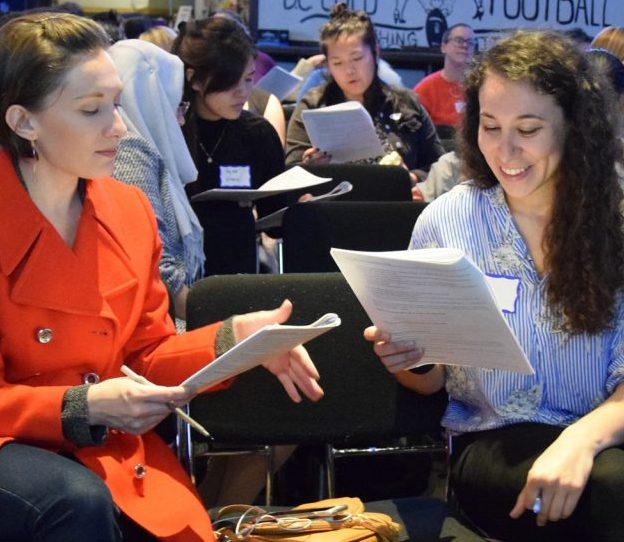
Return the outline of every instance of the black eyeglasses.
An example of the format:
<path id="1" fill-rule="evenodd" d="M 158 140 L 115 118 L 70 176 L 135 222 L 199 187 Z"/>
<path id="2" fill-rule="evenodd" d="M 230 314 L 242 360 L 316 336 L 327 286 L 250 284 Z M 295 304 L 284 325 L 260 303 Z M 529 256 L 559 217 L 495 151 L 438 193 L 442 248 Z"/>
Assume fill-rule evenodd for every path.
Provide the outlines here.
<path id="1" fill-rule="evenodd" d="M 459 46 L 475 47 L 477 42 L 476 43 L 476 39 L 472 38 L 470 38 L 466 39 L 459 37 L 448 38 L 447 42 L 451 42 L 456 45 Z"/>

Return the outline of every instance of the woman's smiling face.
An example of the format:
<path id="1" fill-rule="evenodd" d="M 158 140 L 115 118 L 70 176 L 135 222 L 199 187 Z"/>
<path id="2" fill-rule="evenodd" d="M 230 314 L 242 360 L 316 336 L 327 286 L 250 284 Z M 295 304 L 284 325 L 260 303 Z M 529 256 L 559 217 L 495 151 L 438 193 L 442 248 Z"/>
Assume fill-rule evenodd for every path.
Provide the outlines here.
<path id="1" fill-rule="evenodd" d="M 505 192 L 508 202 L 550 204 L 554 195 L 554 184 L 561 160 L 565 141 L 565 121 L 563 111 L 552 96 L 541 93 L 526 81 L 513 81 L 490 71 L 486 76 L 479 92 L 480 118 L 478 136 L 479 148 L 489 166 Z"/>

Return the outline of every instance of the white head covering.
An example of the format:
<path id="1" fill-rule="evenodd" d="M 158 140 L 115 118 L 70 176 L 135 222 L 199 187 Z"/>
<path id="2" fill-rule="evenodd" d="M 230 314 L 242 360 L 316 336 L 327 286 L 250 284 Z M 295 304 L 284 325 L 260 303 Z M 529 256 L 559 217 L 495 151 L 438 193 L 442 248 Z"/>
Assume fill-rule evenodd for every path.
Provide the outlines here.
<path id="1" fill-rule="evenodd" d="M 196 180 L 198 173 L 189 151 L 177 118 L 177 109 L 182 98 L 184 83 L 184 64 L 178 57 L 147 41 L 134 39 L 118 41 L 107 50 L 116 66 L 123 84 L 121 99 L 121 115 L 129 130 L 140 135 L 154 146 L 162 157 L 169 172 L 170 190 L 179 231 L 184 242 L 186 266 L 190 276 L 197 276 L 197 270 L 203 270 L 204 255 L 203 246 L 203 232 L 184 190 L 184 185 Z"/>

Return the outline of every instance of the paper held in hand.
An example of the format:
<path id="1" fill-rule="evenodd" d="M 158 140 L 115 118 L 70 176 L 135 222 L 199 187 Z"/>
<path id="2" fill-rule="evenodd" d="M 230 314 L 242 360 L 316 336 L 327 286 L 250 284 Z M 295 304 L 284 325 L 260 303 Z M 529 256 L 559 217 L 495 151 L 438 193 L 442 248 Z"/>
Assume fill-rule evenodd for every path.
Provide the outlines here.
<path id="1" fill-rule="evenodd" d="M 191 197 L 191 201 L 224 201 L 251 202 L 266 197 L 290 191 L 318 185 L 332 180 L 332 178 L 321 177 L 314 175 L 303 168 L 299 166 L 294 166 L 277 176 L 272 178 L 257 189 L 248 189 L 250 188 L 237 189 L 217 188 L 204 191 Z"/>
<path id="2" fill-rule="evenodd" d="M 459 249 L 441 248 L 388 252 L 360 252 L 331 248 L 332 256 L 375 326 L 391 333 L 394 341 L 413 340 L 426 351 L 424 357 L 416 366 L 436 363 L 506 370 L 529 374 L 535 373 L 502 313 L 503 308 L 513 313 L 518 285 L 517 279 L 493 279 L 484 275 Z"/>
<path id="3" fill-rule="evenodd" d="M 337 314 L 328 313 L 311 324 L 298 326 L 275 324 L 265 326 L 239 343 L 215 360 L 207 365 L 185 380 L 181 385 L 197 392 L 204 390 L 254 367 L 275 356 L 288 351 L 296 346 L 307 342 L 340 325 L 341 321 Z"/>
<path id="4" fill-rule="evenodd" d="M 332 162 L 341 163 L 380 157 L 384 155 L 384 151 L 374 126 L 371 116 L 361 103 L 354 101 L 350 101 L 322 108 L 302 110 L 302 119 L 308 135 L 313 146 L 332 155 Z"/>
<path id="5" fill-rule="evenodd" d="M 276 65 L 271 68 L 256 84 L 255 87 L 260 88 L 274 95 L 281 101 L 289 95 L 304 78 L 287 71 L 281 67 Z"/>

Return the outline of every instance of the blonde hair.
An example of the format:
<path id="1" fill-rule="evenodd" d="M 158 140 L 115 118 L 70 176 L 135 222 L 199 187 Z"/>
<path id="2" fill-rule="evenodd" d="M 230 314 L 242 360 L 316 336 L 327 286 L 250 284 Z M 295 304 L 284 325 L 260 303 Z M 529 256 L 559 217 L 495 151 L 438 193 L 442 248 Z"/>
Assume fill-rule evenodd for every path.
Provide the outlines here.
<path id="1" fill-rule="evenodd" d="M 178 34 L 170 27 L 162 25 L 158 25 L 140 34 L 138 39 L 147 41 L 156 45 L 167 52 L 171 52 L 171 48 L 173 43 Z"/>
<path id="2" fill-rule="evenodd" d="M 624 27 L 609 26 L 598 33 L 591 43 L 591 48 L 600 48 L 605 49 L 615 55 L 622 62 L 624 62 Z"/>

